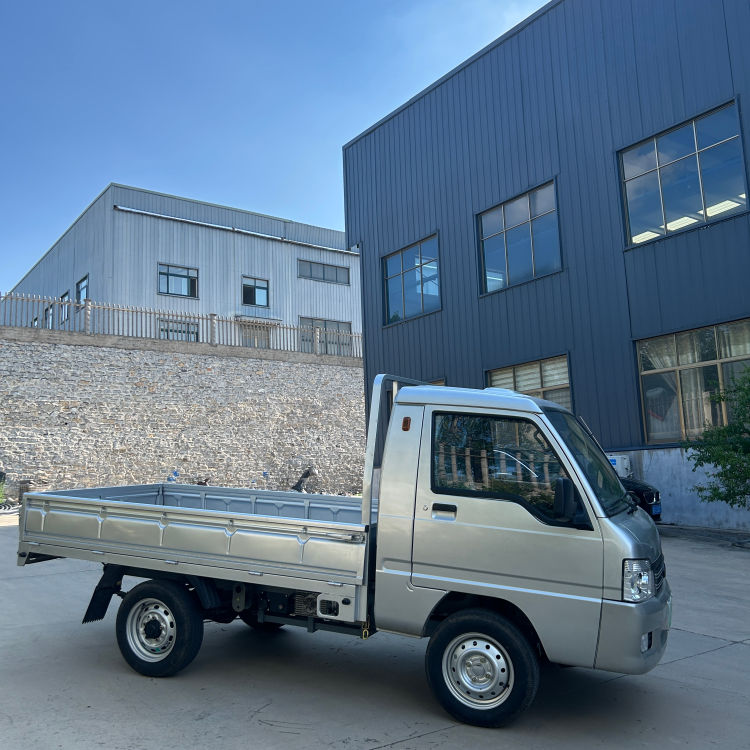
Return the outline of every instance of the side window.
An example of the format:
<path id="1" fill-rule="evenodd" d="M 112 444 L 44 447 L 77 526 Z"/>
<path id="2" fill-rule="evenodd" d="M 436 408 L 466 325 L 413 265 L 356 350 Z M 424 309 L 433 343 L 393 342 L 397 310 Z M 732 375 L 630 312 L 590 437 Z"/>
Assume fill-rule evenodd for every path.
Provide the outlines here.
<path id="1" fill-rule="evenodd" d="M 432 459 L 432 490 L 440 494 L 456 494 L 517 502 L 544 523 L 555 525 L 579 525 L 587 521 L 579 498 L 568 475 L 543 433 L 530 420 L 482 415 L 439 413 L 433 416 Z"/>

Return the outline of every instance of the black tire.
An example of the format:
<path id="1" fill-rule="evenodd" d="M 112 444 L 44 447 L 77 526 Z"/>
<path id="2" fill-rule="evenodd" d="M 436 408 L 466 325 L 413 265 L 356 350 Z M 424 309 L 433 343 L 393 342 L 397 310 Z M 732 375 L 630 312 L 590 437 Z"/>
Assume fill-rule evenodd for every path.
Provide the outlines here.
<path id="1" fill-rule="evenodd" d="M 184 585 L 168 581 L 151 580 L 137 585 L 125 596 L 118 610 L 116 625 L 117 642 L 124 659 L 136 671 L 149 677 L 164 677 L 174 675 L 188 665 L 197 655 L 203 639 L 203 618 L 195 600 Z"/>
<path id="2" fill-rule="evenodd" d="M 268 622 L 259 622 L 257 618 L 257 613 L 253 610 L 244 610 L 239 613 L 240 619 L 253 629 L 260 632 L 271 633 L 277 632 L 285 626 L 282 623 Z"/>
<path id="3" fill-rule="evenodd" d="M 536 653 L 520 630 L 511 622 L 499 615 L 489 611 L 476 609 L 457 613 L 441 623 L 429 641 L 425 661 L 428 682 L 435 697 L 447 712 L 464 723 L 485 727 L 500 727 L 509 723 L 533 703 L 539 684 L 539 663 Z"/>

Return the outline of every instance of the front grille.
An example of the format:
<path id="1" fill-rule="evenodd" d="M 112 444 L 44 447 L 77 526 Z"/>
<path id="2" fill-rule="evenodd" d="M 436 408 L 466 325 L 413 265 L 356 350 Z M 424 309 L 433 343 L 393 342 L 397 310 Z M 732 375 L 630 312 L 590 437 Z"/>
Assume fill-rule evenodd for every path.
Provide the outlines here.
<path id="1" fill-rule="evenodd" d="M 655 588 L 657 593 L 661 590 L 666 576 L 666 568 L 663 554 L 662 553 L 652 565 L 652 571 L 654 576 Z"/>

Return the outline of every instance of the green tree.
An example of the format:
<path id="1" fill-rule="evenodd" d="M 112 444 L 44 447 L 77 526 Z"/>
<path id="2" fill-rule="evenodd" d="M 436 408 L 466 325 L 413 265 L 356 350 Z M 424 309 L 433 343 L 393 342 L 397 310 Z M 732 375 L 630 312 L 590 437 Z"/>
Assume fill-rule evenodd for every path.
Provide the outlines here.
<path id="1" fill-rule="evenodd" d="M 708 483 L 694 486 L 703 502 L 724 502 L 733 507 L 750 509 L 750 366 L 721 393 L 715 397 L 715 401 L 726 402 L 729 424 L 722 426 L 707 427 L 699 440 L 685 444 L 694 473 L 699 467 L 706 467 Z"/>

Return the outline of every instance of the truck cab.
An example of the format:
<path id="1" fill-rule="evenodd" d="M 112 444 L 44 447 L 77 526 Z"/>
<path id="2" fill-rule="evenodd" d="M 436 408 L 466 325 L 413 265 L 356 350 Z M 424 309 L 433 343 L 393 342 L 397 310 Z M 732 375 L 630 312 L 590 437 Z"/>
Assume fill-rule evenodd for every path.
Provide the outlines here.
<path id="1" fill-rule="evenodd" d="M 512 670 L 510 653 L 501 656 L 501 643 L 483 631 L 484 612 L 512 626 L 525 641 L 553 663 L 631 673 L 644 673 L 657 664 L 666 646 L 671 613 L 671 599 L 658 532 L 651 518 L 632 503 L 608 460 L 581 422 L 559 405 L 500 389 L 475 390 L 437 386 L 404 387 L 395 396 L 383 457 L 380 483 L 374 617 L 378 629 L 431 638 L 431 646 L 447 623 L 461 622 L 436 655 L 431 683 L 439 698 L 459 719 L 469 715 L 490 718 L 507 688 L 502 672 L 493 670 L 491 661 Z M 489 652 L 500 658 L 483 659 Z"/>

